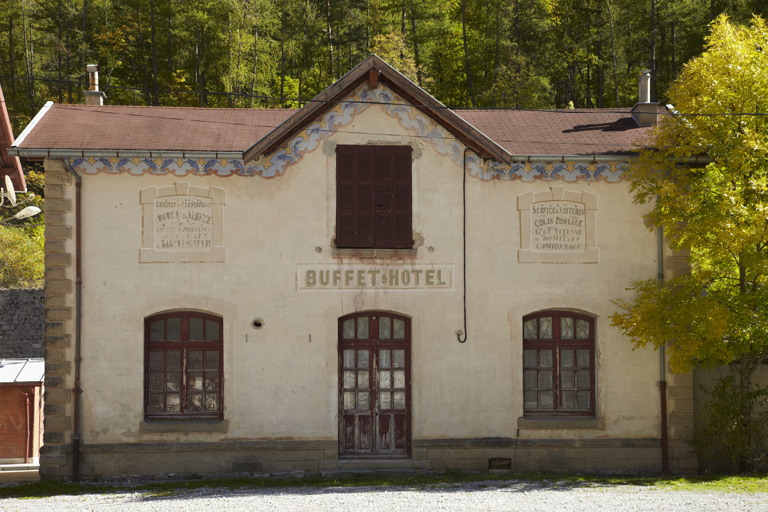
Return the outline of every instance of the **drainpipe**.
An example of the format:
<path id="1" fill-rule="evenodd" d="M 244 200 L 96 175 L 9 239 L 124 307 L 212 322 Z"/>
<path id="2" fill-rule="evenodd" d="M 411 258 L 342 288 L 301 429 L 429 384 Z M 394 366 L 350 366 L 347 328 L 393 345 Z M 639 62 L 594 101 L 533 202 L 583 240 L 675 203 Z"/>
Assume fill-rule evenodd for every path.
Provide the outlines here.
<path id="1" fill-rule="evenodd" d="M 661 437 L 662 459 L 662 470 L 663 474 L 667 474 L 669 470 L 668 453 L 667 413 L 667 384 L 665 376 L 665 345 L 659 346 L 660 364 L 660 380 L 659 384 L 661 407 Z M 664 280 L 663 251 L 663 227 L 657 228 L 658 244 L 658 278 L 659 288 L 663 287 Z"/>
<path id="2" fill-rule="evenodd" d="M 75 261 L 76 271 L 76 310 L 75 333 L 75 377 L 73 399 L 73 435 L 72 442 L 73 464 L 73 482 L 79 482 L 80 449 L 80 420 L 79 399 L 81 390 L 80 383 L 81 351 L 81 287 L 82 283 L 81 274 L 81 177 L 70 164 L 69 158 L 65 158 L 64 162 L 66 170 L 72 174 L 75 179 L 75 219 L 76 227 L 75 231 L 76 255 Z"/>
<path id="3" fill-rule="evenodd" d="M 25 396 L 26 406 L 26 427 L 25 450 L 25 459 L 24 463 L 27 464 L 29 461 L 29 455 L 31 451 L 30 440 L 31 442 L 31 427 L 30 414 L 31 404 L 29 392 L 22 390 L 22 392 Z"/>

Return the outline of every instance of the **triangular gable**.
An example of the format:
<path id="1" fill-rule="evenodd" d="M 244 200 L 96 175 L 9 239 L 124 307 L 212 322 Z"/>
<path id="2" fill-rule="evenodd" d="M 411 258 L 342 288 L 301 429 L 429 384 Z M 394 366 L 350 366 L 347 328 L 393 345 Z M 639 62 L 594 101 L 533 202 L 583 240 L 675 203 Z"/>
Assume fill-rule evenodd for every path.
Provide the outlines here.
<path id="1" fill-rule="evenodd" d="M 244 152 L 243 158 L 246 163 L 262 154 L 269 154 L 289 138 L 345 98 L 361 84 L 367 81 L 373 84 L 379 81 L 385 84 L 394 92 L 408 101 L 416 108 L 442 126 L 465 145 L 484 157 L 511 164 L 511 155 L 497 144 L 422 89 L 412 82 L 376 55 L 371 55 L 320 94 L 313 100 Z"/>

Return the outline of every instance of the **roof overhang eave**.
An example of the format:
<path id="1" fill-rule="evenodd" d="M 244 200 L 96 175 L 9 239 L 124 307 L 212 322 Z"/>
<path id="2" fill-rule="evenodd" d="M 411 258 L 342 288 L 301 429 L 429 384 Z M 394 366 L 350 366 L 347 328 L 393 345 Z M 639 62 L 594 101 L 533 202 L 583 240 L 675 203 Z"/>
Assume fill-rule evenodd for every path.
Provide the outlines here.
<path id="1" fill-rule="evenodd" d="M 87 150 L 71 149 L 17 148 L 13 147 L 8 150 L 9 155 L 30 158 L 129 158 L 189 159 L 198 159 L 209 160 L 218 159 L 239 160 L 243 158 L 243 151 L 191 151 L 149 150 L 130 150 L 96 149 Z"/>

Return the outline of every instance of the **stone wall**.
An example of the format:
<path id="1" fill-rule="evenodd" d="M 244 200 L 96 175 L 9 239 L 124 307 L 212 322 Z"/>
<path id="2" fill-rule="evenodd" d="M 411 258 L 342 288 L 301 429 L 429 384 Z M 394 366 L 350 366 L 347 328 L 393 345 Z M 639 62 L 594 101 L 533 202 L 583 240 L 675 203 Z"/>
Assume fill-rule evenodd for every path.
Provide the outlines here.
<path id="1" fill-rule="evenodd" d="M 44 337 L 44 293 L 42 289 L 0 289 L 0 358 L 20 358 L 43 357 L 44 353 L 43 341 Z"/>

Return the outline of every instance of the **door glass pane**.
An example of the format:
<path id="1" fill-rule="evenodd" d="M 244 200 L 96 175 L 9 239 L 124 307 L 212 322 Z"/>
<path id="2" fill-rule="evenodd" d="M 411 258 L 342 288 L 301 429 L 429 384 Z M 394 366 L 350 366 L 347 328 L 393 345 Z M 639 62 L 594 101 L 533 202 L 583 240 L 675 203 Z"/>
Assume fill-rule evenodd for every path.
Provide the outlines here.
<path id="1" fill-rule="evenodd" d="M 188 389 L 193 390 L 203 390 L 203 372 L 189 372 L 189 376 Z"/>
<path id="2" fill-rule="evenodd" d="M 203 351 L 199 350 L 193 350 L 189 352 L 189 369 L 194 370 L 203 370 Z"/>
<path id="3" fill-rule="evenodd" d="M 524 322 L 524 339 L 537 339 L 537 319 L 532 319 Z"/>
<path id="4" fill-rule="evenodd" d="M 379 368 L 391 368 L 391 350 L 381 349 L 379 352 Z"/>
<path id="5" fill-rule="evenodd" d="M 355 351 L 348 349 L 343 351 L 343 368 L 355 368 Z"/>
<path id="6" fill-rule="evenodd" d="M 538 370 L 524 370 L 524 389 L 538 389 Z"/>
<path id="7" fill-rule="evenodd" d="M 166 389 L 169 391 L 180 391 L 181 378 L 181 374 L 179 372 L 167 373 L 166 384 Z"/>
<path id="8" fill-rule="evenodd" d="M 562 389 L 575 389 L 574 372 L 572 371 L 562 371 L 561 373 Z"/>
<path id="9" fill-rule="evenodd" d="M 384 389 L 391 389 L 391 373 L 388 369 L 383 371 L 379 371 L 379 388 Z"/>
<path id="10" fill-rule="evenodd" d="M 561 317 L 561 339 L 565 340 L 566 339 L 573 339 L 574 334 L 573 329 L 573 317 Z"/>
<path id="11" fill-rule="evenodd" d="M 575 399 L 576 399 L 574 391 L 562 391 L 562 409 L 569 410 L 575 409 Z"/>
<path id="12" fill-rule="evenodd" d="M 212 393 L 207 393 L 205 396 L 205 410 L 208 412 L 217 412 L 219 409 L 219 399 L 218 394 Z"/>
<path id="13" fill-rule="evenodd" d="M 150 394 L 149 403 L 149 412 L 156 413 L 160 413 L 164 412 L 164 394 Z"/>
<path id="14" fill-rule="evenodd" d="M 167 402 L 167 412 L 180 412 L 180 394 L 168 394 L 166 398 Z"/>
<path id="15" fill-rule="evenodd" d="M 553 389 L 553 372 L 550 370 L 546 371 L 540 371 L 540 389 Z"/>
<path id="16" fill-rule="evenodd" d="M 149 372 L 149 391 L 155 391 L 164 392 L 164 378 L 165 374 L 162 372 Z"/>
<path id="17" fill-rule="evenodd" d="M 388 317 L 379 317 L 379 339 L 391 339 L 391 319 Z"/>
<path id="18" fill-rule="evenodd" d="M 164 370 L 164 351 L 154 350 L 150 352 L 150 369 L 159 370 Z"/>
<path id="19" fill-rule="evenodd" d="M 164 341 L 164 320 L 158 320 L 150 323 L 150 341 Z"/>
<path id="20" fill-rule="evenodd" d="M 379 405 L 380 409 L 384 410 L 388 410 L 392 409 L 391 402 L 391 391 L 379 391 Z"/>
<path id="21" fill-rule="evenodd" d="M 401 370 L 399 371 L 394 371 L 394 378 L 393 387 L 396 388 L 405 388 L 405 372 Z"/>
<path id="22" fill-rule="evenodd" d="M 198 412 L 203 410 L 203 393 L 193 393 L 195 394 L 190 394 L 188 399 L 189 405 L 189 411 L 193 411 Z"/>
<path id="23" fill-rule="evenodd" d="M 181 319 L 177 317 L 178 318 L 171 318 L 167 319 L 167 341 L 177 341 L 181 339 Z"/>
<path id="24" fill-rule="evenodd" d="M 541 367 L 552 367 L 553 363 L 552 350 L 539 350 L 539 362 Z"/>
<path id="25" fill-rule="evenodd" d="M 369 364 L 369 352 L 367 349 L 357 350 L 357 363 L 358 368 L 368 368 Z"/>
<path id="26" fill-rule="evenodd" d="M 578 409 L 590 409 L 590 391 L 578 391 Z"/>
<path id="27" fill-rule="evenodd" d="M 343 339 L 354 339 L 355 330 L 355 323 L 354 319 L 348 319 L 343 322 Z"/>
<path id="28" fill-rule="evenodd" d="M 524 409 L 529 410 L 534 410 L 538 409 L 538 391 L 524 391 Z"/>
<path id="29" fill-rule="evenodd" d="M 393 338 L 397 340 L 401 339 L 405 339 L 405 324 L 404 320 L 398 319 L 393 319 Z"/>
<path id="30" fill-rule="evenodd" d="M 358 402 L 357 407 L 358 410 L 369 410 L 369 392 L 365 391 L 359 391 L 357 395 Z"/>
<path id="31" fill-rule="evenodd" d="M 405 368 L 405 351 L 401 349 L 393 350 L 393 368 Z"/>
<path id="32" fill-rule="evenodd" d="M 587 370 L 581 370 L 577 372 L 576 379 L 577 389 L 582 390 L 590 390 L 590 372 Z"/>
<path id="33" fill-rule="evenodd" d="M 219 367 L 219 351 L 205 351 L 205 370 L 217 370 Z"/>
<path id="34" fill-rule="evenodd" d="M 583 368 L 590 368 L 589 353 L 589 349 L 578 349 L 577 352 L 577 366 Z"/>
<path id="35" fill-rule="evenodd" d="M 206 324 L 205 341 L 219 341 L 219 323 L 215 321 L 210 320 L 206 320 Z"/>
<path id="36" fill-rule="evenodd" d="M 168 370 L 181 370 L 181 350 L 171 350 L 166 352 L 166 366 Z"/>
<path id="37" fill-rule="evenodd" d="M 570 349 L 566 349 L 560 351 L 561 357 L 561 368 L 572 368 L 574 365 L 574 351 Z"/>
<path id="38" fill-rule="evenodd" d="M 554 408 L 553 391 L 540 391 L 541 409 L 544 410 L 551 410 Z"/>
<path id="39" fill-rule="evenodd" d="M 199 318 L 189 318 L 189 324 L 188 339 L 191 341 L 203 341 L 203 319 Z"/>
<path id="40" fill-rule="evenodd" d="M 209 371 L 205 373 L 205 391 L 217 391 L 219 388 L 219 371 Z"/>
<path id="41" fill-rule="evenodd" d="M 538 368 L 538 357 L 537 359 L 538 351 L 536 350 L 524 350 L 524 368 Z"/>
<path id="42" fill-rule="evenodd" d="M 543 317 L 539 319 L 540 327 L 540 339 L 552 339 L 553 335 L 553 326 L 552 317 Z"/>
<path id="43" fill-rule="evenodd" d="M 344 410 L 354 410 L 355 406 L 355 391 L 345 391 L 343 395 L 344 399 Z"/>
<path id="44" fill-rule="evenodd" d="M 403 410 L 406 408 L 405 397 L 405 391 L 394 391 L 393 396 L 394 400 L 393 409 L 398 410 Z"/>
<path id="45" fill-rule="evenodd" d="M 348 389 L 355 389 L 355 371 L 343 371 L 343 388 Z"/>
<path id="46" fill-rule="evenodd" d="M 358 317 L 357 320 L 357 339 L 369 339 L 369 321 L 368 317 Z"/>
<path id="47" fill-rule="evenodd" d="M 367 371 L 358 371 L 358 389 L 368 389 L 369 385 L 369 372 Z"/>
<path id="48" fill-rule="evenodd" d="M 576 326 L 576 339 L 589 339 L 590 335 L 589 324 L 586 320 L 577 319 Z"/>

